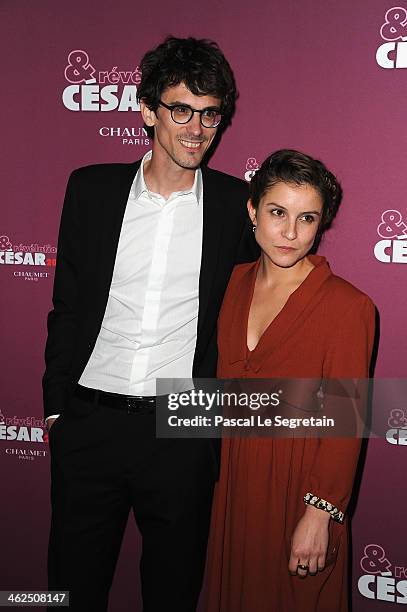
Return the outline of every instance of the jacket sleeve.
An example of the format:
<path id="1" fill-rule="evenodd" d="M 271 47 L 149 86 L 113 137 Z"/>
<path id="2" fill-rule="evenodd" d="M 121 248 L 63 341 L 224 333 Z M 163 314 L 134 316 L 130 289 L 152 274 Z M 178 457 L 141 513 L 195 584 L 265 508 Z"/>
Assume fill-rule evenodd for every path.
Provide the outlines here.
<path id="1" fill-rule="evenodd" d="M 256 241 L 250 220 L 247 210 L 247 202 L 249 195 L 249 187 L 245 182 L 240 188 L 238 195 L 236 195 L 236 203 L 239 207 L 242 221 L 242 229 L 237 253 L 234 264 L 247 263 L 257 260 L 260 255 L 260 249 Z"/>
<path id="2" fill-rule="evenodd" d="M 362 391 L 353 398 L 349 392 L 342 400 L 336 395 L 334 412 L 339 418 L 339 423 L 335 422 L 335 427 L 342 427 L 343 437 L 319 438 L 318 448 L 311 471 L 310 490 L 304 492 L 328 502 L 344 513 L 349 503 L 361 445 L 361 438 L 356 435 L 357 419 L 365 414 L 367 403 L 367 382 L 374 339 L 375 323 L 375 306 L 365 294 L 359 294 L 357 300 L 343 314 L 339 312 L 338 317 L 332 320 L 324 366 L 324 379 L 330 379 L 334 385 L 337 378 L 340 385 L 341 380 Z M 342 405 L 344 411 L 342 415 L 338 410 Z M 350 432 L 352 423 L 356 427 Z"/>
<path id="3" fill-rule="evenodd" d="M 254 233 L 250 225 L 249 220 L 244 220 L 243 226 L 236 259 L 235 264 L 251 262 L 257 260 L 260 255 L 260 249 L 254 237 Z"/>
<path id="4" fill-rule="evenodd" d="M 49 313 L 47 322 L 48 332 L 45 353 L 46 368 L 43 378 L 44 413 L 46 417 L 52 414 L 62 414 L 67 398 L 67 392 L 70 385 L 70 372 L 77 335 L 78 309 L 78 272 L 80 264 L 80 231 L 78 201 L 75 187 L 77 183 L 77 171 L 73 171 L 68 181 L 61 219 L 58 239 L 57 258 L 53 294 L 53 308 Z"/>

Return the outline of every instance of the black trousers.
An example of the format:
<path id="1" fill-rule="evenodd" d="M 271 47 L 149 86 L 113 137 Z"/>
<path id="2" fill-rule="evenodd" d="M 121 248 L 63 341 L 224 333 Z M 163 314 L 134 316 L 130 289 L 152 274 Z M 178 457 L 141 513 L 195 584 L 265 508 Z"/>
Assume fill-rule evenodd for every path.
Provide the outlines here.
<path id="1" fill-rule="evenodd" d="M 155 414 L 128 414 L 117 409 L 89 403 L 73 397 L 65 414 L 57 419 L 50 431 L 52 516 L 48 560 L 49 590 L 70 590 L 70 611 L 99 612 L 107 610 L 109 592 L 128 516 L 132 509 L 142 537 L 141 580 L 144 612 L 193 612 L 196 608 L 203 577 L 212 498 L 217 465 L 209 440 L 191 439 L 155 439 Z"/>

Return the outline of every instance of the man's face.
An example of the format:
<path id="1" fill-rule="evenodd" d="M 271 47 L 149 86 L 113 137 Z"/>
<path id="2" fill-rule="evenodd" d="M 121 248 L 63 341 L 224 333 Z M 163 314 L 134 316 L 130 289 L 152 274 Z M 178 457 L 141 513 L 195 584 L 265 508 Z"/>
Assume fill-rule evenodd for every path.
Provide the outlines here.
<path id="1" fill-rule="evenodd" d="M 194 113 L 190 121 L 185 124 L 179 124 L 173 121 L 170 110 L 159 106 L 156 112 L 151 111 L 141 102 L 143 118 L 146 124 L 154 127 L 155 134 L 153 148 L 153 155 L 162 159 L 165 164 L 170 160 L 178 166 L 187 169 L 194 169 L 198 167 L 217 133 L 217 128 L 202 127 L 199 113 Z M 196 96 L 182 83 L 176 86 L 167 88 L 162 94 L 161 101 L 170 106 L 186 104 L 196 110 L 202 110 L 209 107 L 215 107 L 220 108 L 220 99 L 210 96 Z"/>

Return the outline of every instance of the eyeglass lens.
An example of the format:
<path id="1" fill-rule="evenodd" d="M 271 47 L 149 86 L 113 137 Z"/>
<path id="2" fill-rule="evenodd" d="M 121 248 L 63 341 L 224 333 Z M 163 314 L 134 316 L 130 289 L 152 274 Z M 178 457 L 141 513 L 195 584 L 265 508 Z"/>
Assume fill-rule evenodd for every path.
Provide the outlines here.
<path id="1" fill-rule="evenodd" d="M 200 113 L 200 118 L 201 122 L 204 127 L 216 127 L 220 122 L 221 118 L 221 114 L 215 109 L 207 109 Z M 190 107 L 186 106 L 174 106 L 171 111 L 173 120 L 178 123 L 186 123 L 191 120 L 194 111 Z"/>

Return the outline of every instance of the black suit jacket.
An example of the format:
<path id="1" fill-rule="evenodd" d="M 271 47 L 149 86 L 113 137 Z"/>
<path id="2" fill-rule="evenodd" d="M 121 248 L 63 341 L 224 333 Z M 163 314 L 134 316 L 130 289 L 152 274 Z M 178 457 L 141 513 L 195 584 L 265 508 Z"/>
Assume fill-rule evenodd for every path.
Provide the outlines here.
<path id="1" fill-rule="evenodd" d="M 46 366 L 43 382 L 45 416 L 63 413 L 71 392 L 77 383 L 89 359 L 99 333 L 107 303 L 121 227 L 130 189 L 141 162 L 130 164 L 112 164 L 88 166 L 74 171 L 69 178 L 61 219 L 53 297 L 53 307 L 48 317 L 48 335 L 45 354 Z M 234 264 L 255 259 L 258 253 L 248 222 L 246 206 L 248 187 L 244 181 L 203 166 L 203 241 L 199 288 L 198 334 L 193 366 L 193 377 L 213 377 L 216 373 L 217 352 L 216 339 L 216 323 L 224 292 Z"/>

